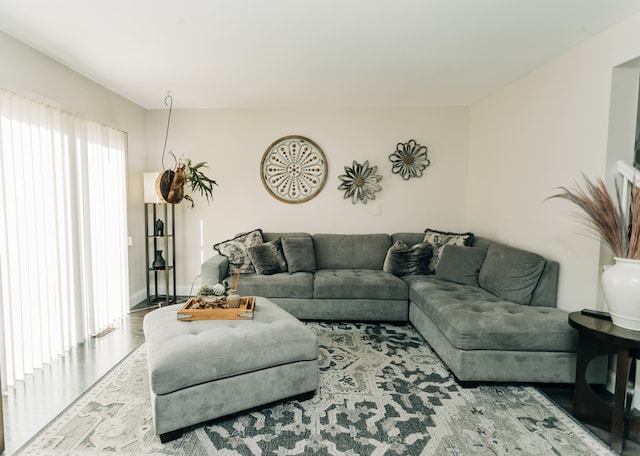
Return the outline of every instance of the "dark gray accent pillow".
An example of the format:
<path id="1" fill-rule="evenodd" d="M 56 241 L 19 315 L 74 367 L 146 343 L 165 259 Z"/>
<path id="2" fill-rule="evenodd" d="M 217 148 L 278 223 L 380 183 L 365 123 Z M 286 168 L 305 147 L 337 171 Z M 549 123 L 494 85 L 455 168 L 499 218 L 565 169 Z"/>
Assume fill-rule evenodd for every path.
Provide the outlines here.
<path id="1" fill-rule="evenodd" d="M 479 285 L 486 290 L 506 300 L 525 305 L 529 305 L 534 291 L 537 285 L 545 265 L 545 259 L 540 255 L 501 244 L 495 243 L 488 248 L 486 257 L 479 273 Z"/>
<path id="2" fill-rule="evenodd" d="M 288 272 L 292 273 L 297 272 L 316 272 L 316 263 L 315 252 L 313 243 L 313 239 L 310 237 L 298 237 L 282 238 L 282 245 L 284 256 L 288 266 Z"/>
<path id="3" fill-rule="evenodd" d="M 215 244 L 213 248 L 222 255 L 227 257 L 229 261 L 229 273 L 239 272 L 244 274 L 255 272 L 255 269 L 248 255 L 248 248 L 263 243 L 262 230 L 258 229 L 249 232 L 240 234 L 232 239 Z"/>
<path id="4" fill-rule="evenodd" d="M 269 275 L 283 272 L 287 272 L 287 263 L 284 256 L 282 248 L 281 239 L 276 239 L 278 240 L 262 243 L 264 244 L 253 246 L 248 248 L 248 254 L 256 270 L 257 274 L 265 275 Z"/>
<path id="5" fill-rule="evenodd" d="M 430 272 L 434 273 L 437 267 L 441 250 L 444 245 L 456 245 L 471 246 L 474 241 L 474 234 L 470 232 L 462 233 L 447 232 L 430 229 L 426 229 L 423 241 L 431 244 L 433 248 L 433 253 L 429 267 Z"/>
<path id="6" fill-rule="evenodd" d="M 478 277 L 480 269 L 486 257 L 487 249 L 478 247 L 471 247 L 451 245 L 445 245 L 442 250 L 435 274 L 436 278 L 461 284 L 478 286 Z"/>
<path id="7" fill-rule="evenodd" d="M 409 247 L 404 241 L 398 240 L 388 249 L 383 266 L 383 271 L 399 276 L 403 276 L 415 274 L 428 274 L 429 268 L 429 264 L 433 251 L 431 245 L 427 243 L 420 243 Z"/>

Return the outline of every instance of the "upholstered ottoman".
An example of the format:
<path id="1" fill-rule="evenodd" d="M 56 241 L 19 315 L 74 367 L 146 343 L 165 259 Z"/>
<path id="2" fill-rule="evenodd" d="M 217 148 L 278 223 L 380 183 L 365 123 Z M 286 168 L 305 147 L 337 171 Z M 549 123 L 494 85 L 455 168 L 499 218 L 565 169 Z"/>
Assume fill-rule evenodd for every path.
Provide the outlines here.
<path id="1" fill-rule="evenodd" d="M 287 398 L 315 391 L 318 384 L 318 346 L 315 334 L 293 316 L 265 298 L 257 297 L 253 320 L 223 320 L 177 321 L 177 312 L 181 306 L 175 305 L 155 310 L 145 316 L 143 326 L 147 346 L 152 408 L 155 431 L 163 442 L 179 437 L 181 428 Z"/>

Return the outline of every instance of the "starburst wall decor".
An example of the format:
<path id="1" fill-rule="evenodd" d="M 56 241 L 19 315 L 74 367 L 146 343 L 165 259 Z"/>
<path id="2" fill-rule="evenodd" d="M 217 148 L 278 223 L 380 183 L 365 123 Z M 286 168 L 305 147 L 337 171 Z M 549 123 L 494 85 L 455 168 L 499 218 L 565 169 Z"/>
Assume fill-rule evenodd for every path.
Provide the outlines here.
<path id="1" fill-rule="evenodd" d="M 366 205 L 368 199 L 375 200 L 375 192 L 379 191 L 382 189 L 378 182 L 382 179 L 382 175 L 376 175 L 378 166 L 369 166 L 369 162 L 365 161 L 362 165 L 353 160 L 352 167 L 344 167 L 346 175 L 337 176 L 342 182 L 337 190 L 344 190 L 344 199 L 351 198 L 353 205 L 360 201 Z"/>
<path id="2" fill-rule="evenodd" d="M 392 172 L 401 176 L 404 180 L 408 180 L 412 177 L 421 177 L 425 168 L 431 164 L 427 157 L 427 147 L 418 144 L 412 139 L 405 143 L 398 143 L 394 152 L 388 156 L 392 164 Z"/>

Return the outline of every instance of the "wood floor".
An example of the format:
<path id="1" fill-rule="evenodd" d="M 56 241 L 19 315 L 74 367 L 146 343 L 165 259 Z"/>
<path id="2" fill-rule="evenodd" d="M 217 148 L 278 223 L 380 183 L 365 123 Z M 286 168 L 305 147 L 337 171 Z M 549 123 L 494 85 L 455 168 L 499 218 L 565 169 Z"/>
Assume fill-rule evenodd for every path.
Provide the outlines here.
<path id="1" fill-rule="evenodd" d="M 152 309 L 133 312 L 118 323 L 115 330 L 99 338 L 93 338 L 41 369 L 36 370 L 35 374 L 26 376 L 25 381 L 17 383 L 15 387 L 9 388 L 8 395 L 2 397 L 3 403 L 5 446 L 4 455 L 11 455 L 61 412 L 144 340 L 142 328 L 142 318 Z"/>
<path id="2" fill-rule="evenodd" d="M 3 397 L 5 436 L 6 442 L 4 455 L 11 455 L 54 418 L 144 340 L 142 325 L 143 316 L 154 308 L 133 312 L 122 320 L 113 331 L 100 338 L 93 338 L 27 378 L 9 390 L 8 395 Z M 549 397 L 570 413 L 573 407 L 573 388 L 569 385 L 539 385 L 540 389 Z M 640 445 L 626 441 L 623 456 L 640 456 Z M 608 442 L 608 433 L 594 427 L 588 427 L 591 431 L 604 441 Z"/>

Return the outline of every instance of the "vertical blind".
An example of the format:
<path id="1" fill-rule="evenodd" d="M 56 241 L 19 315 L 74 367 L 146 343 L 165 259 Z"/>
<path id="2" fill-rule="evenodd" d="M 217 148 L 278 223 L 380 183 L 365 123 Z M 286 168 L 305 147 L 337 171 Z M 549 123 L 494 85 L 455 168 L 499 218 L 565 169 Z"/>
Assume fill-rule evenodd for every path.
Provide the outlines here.
<path id="1" fill-rule="evenodd" d="M 126 199 L 126 133 L 71 114 L 39 102 L 0 89 L 0 365 L 3 386 L 10 386 L 87 338 L 100 332 L 127 312 L 128 294 Z"/>

